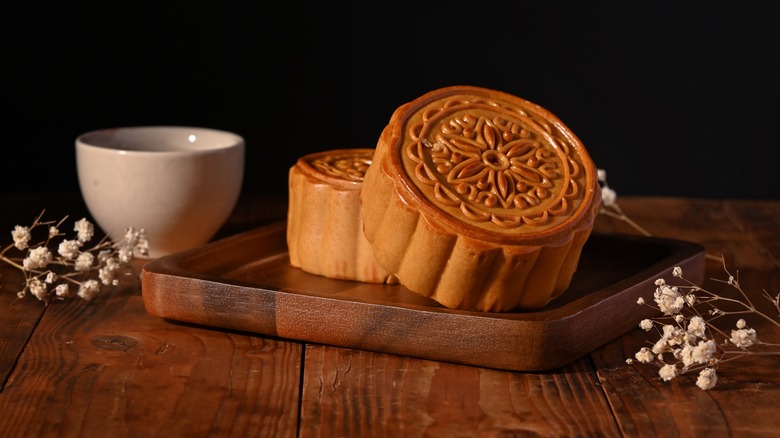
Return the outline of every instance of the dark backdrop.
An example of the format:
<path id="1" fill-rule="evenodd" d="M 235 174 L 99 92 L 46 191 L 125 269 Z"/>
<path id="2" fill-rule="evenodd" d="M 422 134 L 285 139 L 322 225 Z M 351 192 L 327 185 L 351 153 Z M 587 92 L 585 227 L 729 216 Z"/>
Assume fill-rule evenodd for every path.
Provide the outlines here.
<path id="1" fill-rule="evenodd" d="M 199 125 L 235 131 L 247 140 L 246 193 L 286 193 L 287 170 L 299 156 L 315 151 L 340 148 L 373 147 L 395 107 L 438 87 L 465 84 L 494 88 L 526 98 L 552 111 L 579 136 L 599 167 L 608 171 L 610 185 L 620 194 L 729 198 L 779 198 L 777 125 L 780 72 L 777 66 L 780 15 L 775 2 L 615 2 L 608 7 L 579 2 L 478 1 L 407 4 L 396 2 L 372 2 L 344 7 L 331 2 L 218 2 L 206 5 L 196 2 L 109 2 L 88 6 L 63 2 L 45 6 L 33 1 L 4 6 L 1 85 L 3 104 L 2 190 L 8 192 L 39 191 L 78 191 L 73 140 L 80 133 L 94 129 L 126 125 L 165 124 Z"/>

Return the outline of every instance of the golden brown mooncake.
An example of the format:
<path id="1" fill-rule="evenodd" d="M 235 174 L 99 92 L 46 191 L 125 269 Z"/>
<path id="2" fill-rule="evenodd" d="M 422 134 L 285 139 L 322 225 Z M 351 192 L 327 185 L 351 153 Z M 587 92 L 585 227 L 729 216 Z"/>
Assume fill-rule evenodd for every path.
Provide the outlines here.
<path id="1" fill-rule="evenodd" d="M 287 242 L 291 265 L 310 273 L 333 278 L 375 283 L 394 283 L 394 277 L 377 262 L 370 247 L 363 234 L 359 194 L 365 173 L 372 160 L 374 149 L 340 149 L 320 152 L 300 157 L 288 172 L 289 198 L 287 225 Z"/>
<path id="2" fill-rule="evenodd" d="M 433 299 L 448 308 L 492 312 L 542 308 L 568 288 L 601 203 L 601 194 L 595 165 L 579 138 L 550 111 L 519 97 L 495 90 L 469 86 L 455 86 L 435 90 L 397 108 L 379 139 L 374 158 L 364 178 L 361 199 L 365 234 L 377 260 L 409 290 Z"/>

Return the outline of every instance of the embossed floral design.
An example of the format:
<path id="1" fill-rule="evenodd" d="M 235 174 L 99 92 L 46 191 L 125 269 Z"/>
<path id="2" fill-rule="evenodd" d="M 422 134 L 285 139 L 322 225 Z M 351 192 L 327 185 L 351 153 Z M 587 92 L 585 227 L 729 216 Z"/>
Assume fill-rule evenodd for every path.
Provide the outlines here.
<path id="1" fill-rule="evenodd" d="M 416 178 L 425 184 L 432 186 L 437 199 L 446 205 L 459 208 L 466 217 L 475 221 L 490 221 L 504 228 L 516 227 L 524 224 L 543 225 L 549 223 L 550 217 L 565 213 L 569 207 L 569 199 L 579 192 L 576 180 L 579 174 L 579 167 L 569 156 L 568 144 L 549 135 L 545 138 L 515 122 L 499 117 L 491 118 L 464 113 L 441 124 L 433 142 L 424 138 L 419 140 L 423 148 L 414 143 L 409 145 L 408 155 L 418 164 Z M 553 142 L 559 153 L 549 146 Z M 539 207 L 533 213 L 528 209 Z"/>
<path id="2" fill-rule="evenodd" d="M 344 179 L 355 181 L 362 181 L 368 168 L 372 161 L 372 154 L 368 152 L 361 154 L 337 155 L 329 155 L 318 158 L 312 161 L 311 165 L 325 174 Z"/>

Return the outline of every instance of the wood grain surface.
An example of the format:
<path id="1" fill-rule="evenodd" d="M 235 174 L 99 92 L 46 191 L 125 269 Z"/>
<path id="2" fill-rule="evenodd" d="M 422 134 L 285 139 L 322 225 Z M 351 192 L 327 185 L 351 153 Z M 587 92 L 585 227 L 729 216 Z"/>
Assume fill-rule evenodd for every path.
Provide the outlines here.
<path id="1" fill-rule="evenodd" d="M 703 247 L 684 241 L 638 236 L 611 234 L 592 235 L 584 248 L 570 288 L 542 310 L 486 313 L 452 310 L 410 291 L 403 286 L 331 279 L 308 273 L 291 265 L 286 244 L 286 222 L 282 221 L 185 252 L 164 257 L 144 265 L 142 293 L 148 313 L 166 319 L 282 337 L 288 339 L 513 371 L 543 371 L 563 366 L 603 345 L 634 327 L 633 317 L 644 318 L 658 315 L 652 308 L 634 306 L 639 296 L 651 301 L 656 278 L 671 278 L 671 268 L 681 265 L 697 283 L 702 279 L 705 259 Z"/>
<path id="2" fill-rule="evenodd" d="M 659 379 L 656 366 L 624 363 L 646 342 L 645 333 L 637 328 L 565 366 L 542 372 L 507 371 L 320 344 L 165 320 L 146 313 L 139 281 L 127 283 L 88 302 L 77 300 L 56 301 L 47 306 L 30 297 L 19 301 L 14 294 L 18 287 L 13 271 L 2 267 L 0 285 L 0 437 L 66 436 L 93 437 L 247 436 L 292 437 L 372 436 L 381 437 L 476 436 L 648 437 L 663 436 L 778 436 L 780 385 L 779 357 L 748 358 L 721 365 L 717 387 L 705 392 L 694 386 L 696 375 L 686 375 L 667 383 Z M 722 255 L 728 267 L 738 274 L 742 286 L 760 306 L 762 290 L 780 293 L 780 202 L 662 198 L 621 198 L 622 209 L 655 236 L 700 242 L 712 256 L 705 264 L 704 285 L 726 293 L 723 284 L 710 279 L 723 277 Z M 285 216 L 284 203 L 260 197 L 243 199 L 221 237 L 247 231 Z M 3 196 L 0 223 L 9 227 L 38 213 L 38 205 L 55 205 L 61 197 L 42 194 L 38 197 Z M 634 232 L 622 222 L 600 216 L 595 227 L 598 232 Z M 757 322 L 759 334 L 779 343 L 778 334 Z M 16 214 L 26 208 L 30 214 Z"/>

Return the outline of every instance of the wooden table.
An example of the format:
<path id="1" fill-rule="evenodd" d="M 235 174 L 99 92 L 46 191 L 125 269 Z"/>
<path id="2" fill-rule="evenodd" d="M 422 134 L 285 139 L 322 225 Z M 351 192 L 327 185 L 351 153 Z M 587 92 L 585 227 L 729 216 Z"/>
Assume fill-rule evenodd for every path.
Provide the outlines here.
<path id="1" fill-rule="evenodd" d="M 51 302 L 48 306 L 29 296 L 17 300 L 14 271 L 2 268 L 0 303 L 0 437 L 65 436 L 91 437 L 206 436 L 270 436 L 274 437 L 401 436 L 568 436 L 780 436 L 780 357 L 759 357 L 730 362 L 720 367 L 718 387 L 707 392 L 695 387 L 695 373 L 665 383 L 659 379 L 656 366 L 625 363 L 646 341 L 645 333 L 638 328 L 564 367 L 544 372 L 509 372 L 282 339 L 163 320 L 146 314 L 139 282 L 127 282 L 89 302 L 78 299 Z M 738 270 L 742 286 L 758 298 L 763 290 L 780 293 L 780 202 L 662 198 L 620 198 L 622 209 L 655 236 L 682 239 L 703 244 L 711 255 L 723 255 L 729 269 Z M 8 245 L 14 224 L 28 224 L 44 207 L 48 218 L 81 217 L 86 211 L 78 194 L 0 195 L 0 244 Z M 218 239 L 286 217 L 285 196 L 254 196 L 243 198 Z M 704 286 L 718 291 L 725 286 L 709 279 L 723 277 L 723 265 L 715 259 L 707 261 Z M 597 232 L 634 232 L 624 223 L 601 215 L 596 225 Z M 767 335 L 778 343 L 777 333 L 758 332 Z"/>

